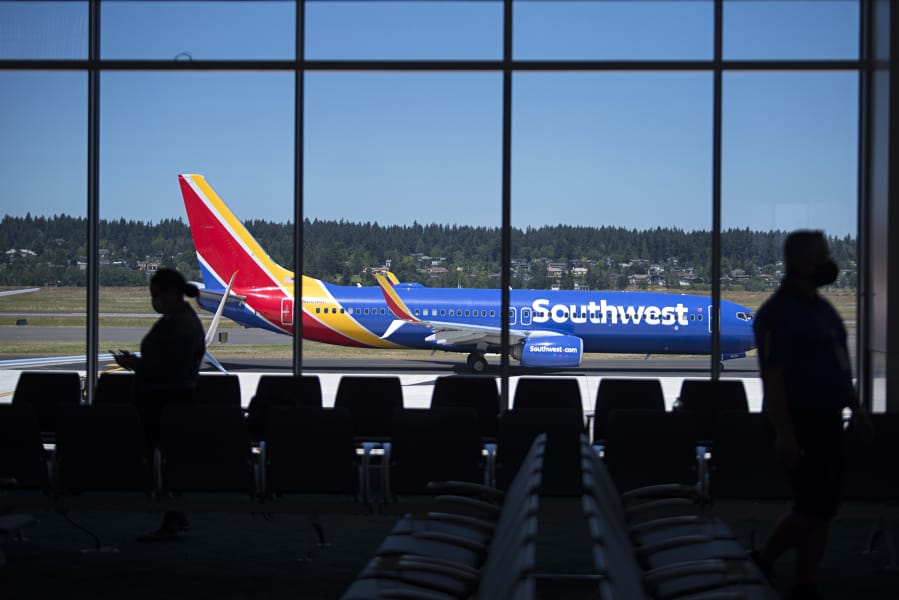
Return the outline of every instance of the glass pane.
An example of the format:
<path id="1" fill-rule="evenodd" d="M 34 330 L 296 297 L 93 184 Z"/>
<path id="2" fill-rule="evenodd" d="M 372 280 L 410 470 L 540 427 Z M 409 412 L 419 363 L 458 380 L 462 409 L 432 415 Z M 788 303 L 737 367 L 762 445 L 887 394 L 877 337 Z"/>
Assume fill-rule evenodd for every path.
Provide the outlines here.
<path id="1" fill-rule="evenodd" d="M 708 299 L 684 300 L 682 294 L 709 296 L 712 144 L 712 78 L 711 74 L 608 73 L 604 74 L 522 74 L 515 76 L 513 118 L 513 289 L 556 290 L 528 297 L 535 327 L 578 336 L 584 340 L 584 364 L 596 368 L 609 359 L 638 359 L 633 368 L 643 368 L 647 353 L 657 361 L 671 361 L 670 354 L 692 356 L 689 370 L 709 368 Z M 651 309 L 643 323 L 646 307 L 666 311 L 663 319 Z"/>
<path id="2" fill-rule="evenodd" d="M 304 274 L 321 282 L 308 280 L 304 286 L 307 338 L 363 347 L 395 348 L 387 357 L 428 359 L 428 350 L 448 347 L 426 339 L 431 329 L 402 322 L 386 305 L 374 273 L 393 272 L 400 282 L 414 285 L 397 287 L 397 293 L 419 319 L 461 322 L 474 320 L 471 291 L 456 288 L 493 288 L 492 293 L 476 289 L 475 294 L 487 294 L 494 305 L 474 322 L 499 326 L 501 155 L 501 75 L 490 73 L 397 74 L 393 73 L 311 73 L 306 79 L 305 196 L 306 221 Z M 305 357 L 333 356 L 348 349 L 311 345 Z M 465 364 L 467 353 L 475 348 L 468 344 L 462 353 L 439 354 L 433 359 Z M 431 297 L 435 304 L 420 301 L 425 292 L 414 284 L 428 288 L 453 288 Z M 329 308 L 354 311 L 352 317 L 325 311 Z M 487 356 L 492 365 L 500 358 Z"/>
<path id="3" fill-rule="evenodd" d="M 86 138 L 87 76 L 80 73 L 0 72 L 0 89 L 4 90 L 3 109 L 0 113 L 0 194 L 3 216 L 0 222 L 0 242 L 4 253 L 0 263 L 0 285 L 4 291 L 33 290 L 1 298 L 4 314 L 0 319 L 0 359 L 85 355 L 86 264 L 86 206 L 87 142 Z"/>
<path id="4" fill-rule="evenodd" d="M 127 1 L 105 0 L 102 5 L 101 28 L 101 55 L 107 59 L 163 59 L 186 60 L 233 59 L 293 59 L 295 54 L 295 3 L 285 1 L 200 1 L 192 2 L 170 1 Z"/>
<path id="5" fill-rule="evenodd" d="M 724 0 L 723 54 L 725 59 L 857 59 L 859 50 L 859 2 L 855 0 L 835 0 L 823 1 L 801 0 Z"/>
<path id="6" fill-rule="evenodd" d="M 294 75 L 278 73 L 146 73 L 104 72 L 101 83 L 101 310 L 126 303 L 125 312 L 143 315 L 129 330 L 133 338 L 118 341 L 119 347 L 134 350 L 155 318 L 146 285 L 149 276 L 160 266 L 173 267 L 213 291 L 223 292 L 233 273 L 238 272 L 231 292 L 241 295 L 259 284 L 234 239 L 216 218 L 192 223 L 178 174 L 200 174 L 225 205 L 215 209 L 224 220 L 228 210 L 258 239 L 273 260 L 288 270 L 292 269 L 294 118 Z M 279 288 L 270 282 L 272 301 L 266 304 L 249 298 L 244 305 L 229 305 L 218 331 L 229 336 L 225 344 L 216 336 L 209 352 L 218 359 L 251 354 L 260 358 L 291 358 L 292 344 L 288 325 L 281 321 L 281 296 L 292 295 L 292 281 L 282 276 Z M 200 313 L 207 329 L 221 294 L 200 296 Z M 101 322 L 101 344 L 115 334 L 118 321 Z M 191 233 L 203 234 L 210 246 L 198 246 Z M 235 324 L 249 318 L 257 328 L 245 330 Z M 198 199 L 190 195 L 191 205 L 201 211 Z M 229 227 L 234 232 L 241 226 L 233 222 Z"/>
<path id="7" fill-rule="evenodd" d="M 306 6 L 306 58 L 313 59 L 497 59 L 502 57 L 502 3 L 498 1 L 464 2 L 357 1 L 353 2 L 309 2 Z"/>
<path id="8" fill-rule="evenodd" d="M 0 59 L 86 59 L 88 50 L 88 3 L 68 1 L 61 2 L 1 1 L 0 6 Z"/>
<path id="9" fill-rule="evenodd" d="M 540 1 L 520 0 L 514 4 L 514 58 L 519 59 L 536 59 L 672 60 L 711 59 L 713 51 L 713 3 L 709 1 Z"/>
<path id="10" fill-rule="evenodd" d="M 721 276 L 723 293 L 744 296 L 746 306 L 756 310 L 778 286 L 784 274 L 783 241 L 788 232 L 798 229 L 821 230 L 827 235 L 831 251 L 840 268 L 837 281 L 822 292 L 842 316 L 849 336 L 849 350 L 855 365 L 857 263 L 856 258 L 857 215 L 858 77 L 856 73 L 784 73 L 737 73 L 725 74 L 723 104 L 722 194 L 723 239 Z"/>

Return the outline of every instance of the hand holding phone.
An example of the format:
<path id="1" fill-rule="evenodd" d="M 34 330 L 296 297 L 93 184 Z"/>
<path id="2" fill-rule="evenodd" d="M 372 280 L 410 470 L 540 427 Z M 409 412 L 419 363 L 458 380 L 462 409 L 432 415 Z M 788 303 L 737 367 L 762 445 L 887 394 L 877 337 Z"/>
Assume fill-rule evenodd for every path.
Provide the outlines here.
<path id="1" fill-rule="evenodd" d="M 126 350 L 119 349 L 119 351 L 109 350 L 118 365 L 124 368 L 133 370 L 136 367 L 137 357 Z"/>

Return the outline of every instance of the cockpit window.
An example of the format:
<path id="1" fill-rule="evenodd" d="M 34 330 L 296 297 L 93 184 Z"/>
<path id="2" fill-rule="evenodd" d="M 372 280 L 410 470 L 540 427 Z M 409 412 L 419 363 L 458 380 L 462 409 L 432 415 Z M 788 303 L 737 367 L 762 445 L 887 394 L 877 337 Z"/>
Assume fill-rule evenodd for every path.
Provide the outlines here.
<path id="1" fill-rule="evenodd" d="M 748 322 L 751 322 L 753 319 L 753 313 L 739 312 L 737 312 L 736 315 L 737 319 Z"/>

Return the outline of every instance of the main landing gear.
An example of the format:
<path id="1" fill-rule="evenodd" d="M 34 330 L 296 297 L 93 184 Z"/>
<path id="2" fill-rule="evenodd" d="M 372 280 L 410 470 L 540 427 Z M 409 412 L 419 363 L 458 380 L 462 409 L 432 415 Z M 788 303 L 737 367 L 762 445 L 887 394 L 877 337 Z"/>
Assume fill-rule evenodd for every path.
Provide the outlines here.
<path id="1" fill-rule="evenodd" d="M 467 364 L 470 369 L 476 373 L 483 373 L 486 369 L 488 364 L 484 355 L 479 352 L 473 352 L 468 355 Z"/>

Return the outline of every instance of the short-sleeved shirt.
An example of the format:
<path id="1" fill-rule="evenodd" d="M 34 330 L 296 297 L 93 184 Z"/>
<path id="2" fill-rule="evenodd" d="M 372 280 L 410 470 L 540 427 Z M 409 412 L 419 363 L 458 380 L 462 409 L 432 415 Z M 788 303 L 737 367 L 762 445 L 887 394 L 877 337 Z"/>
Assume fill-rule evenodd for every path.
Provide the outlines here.
<path id="1" fill-rule="evenodd" d="M 854 396 L 851 369 L 847 348 L 845 327 L 839 315 L 829 302 L 816 293 L 810 294 L 798 289 L 790 280 L 785 280 L 777 291 L 757 312 L 753 323 L 761 369 L 783 368 L 786 398 L 789 410 L 835 412 L 852 405 Z"/>
<path id="2" fill-rule="evenodd" d="M 798 462 L 787 470 L 787 476 L 794 495 L 794 509 L 797 513 L 831 518 L 835 515 L 840 502 L 842 486 L 842 409 L 853 404 L 854 395 L 846 343 L 845 329 L 839 316 L 830 304 L 816 293 L 810 295 L 786 279 L 779 289 L 756 313 L 754 327 L 761 369 L 782 368 L 787 406 L 793 431 L 801 448 Z"/>

